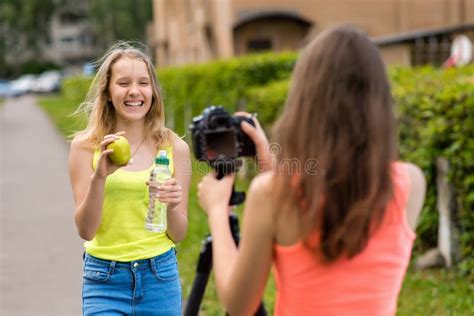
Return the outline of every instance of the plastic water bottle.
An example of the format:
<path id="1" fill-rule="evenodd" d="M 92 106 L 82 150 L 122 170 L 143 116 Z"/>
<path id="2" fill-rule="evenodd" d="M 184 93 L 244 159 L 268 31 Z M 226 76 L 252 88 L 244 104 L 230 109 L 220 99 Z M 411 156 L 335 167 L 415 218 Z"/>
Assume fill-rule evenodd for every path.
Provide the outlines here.
<path id="1" fill-rule="evenodd" d="M 156 232 L 166 232 L 167 226 L 167 204 L 159 201 L 159 198 L 156 198 L 155 194 L 149 193 L 149 205 L 147 214 L 145 222 L 145 229 L 149 231 Z M 158 183 L 158 184 L 162 184 L 172 177 L 171 173 L 169 169 L 169 160 L 166 151 L 162 150 L 159 153 L 158 157 L 155 158 L 155 165 L 150 175 L 150 181 L 154 181 Z"/>

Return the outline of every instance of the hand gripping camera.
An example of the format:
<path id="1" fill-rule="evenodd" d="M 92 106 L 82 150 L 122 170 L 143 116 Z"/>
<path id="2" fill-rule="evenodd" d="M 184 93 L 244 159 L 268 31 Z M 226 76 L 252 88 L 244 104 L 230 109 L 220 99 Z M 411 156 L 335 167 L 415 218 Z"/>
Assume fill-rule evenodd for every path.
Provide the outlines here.
<path id="1" fill-rule="evenodd" d="M 221 179 L 225 175 L 235 172 L 236 170 L 239 157 L 252 156 L 256 155 L 255 143 L 241 130 L 240 125 L 243 120 L 255 126 L 254 121 L 250 118 L 242 116 L 230 116 L 222 106 L 211 106 L 206 108 L 200 116 L 194 117 L 192 123 L 189 127 L 192 135 L 192 144 L 194 154 L 197 160 L 208 162 L 217 173 L 217 179 Z M 198 315 L 200 306 L 212 267 L 212 237 L 208 235 L 205 239 L 199 257 L 195 279 L 184 312 L 184 316 L 191 316 Z M 232 213 L 229 216 L 229 223 L 231 232 L 235 243 L 238 244 L 239 240 L 239 234 L 238 219 L 236 215 Z M 235 192 L 233 185 L 229 206 L 233 206 L 242 203 L 245 199 L 245 192 Z M 266 316 L 267 313 L 262 302 L 254 315 L 259 316 Z"/>
<path id="2" fill-rule="evenodd" d="M 254 126 L 256 125 L 251 118 L 240 116 L 230 116 L 222 106 L 211 106 L 206 108 L 200 116 L 194 117 L 192 123 L 189 128 L 192 134 L 193 151 L 196 159 L 210 163 L 212 167 L 217 163 L 227 161 L 232 161 L 239 157 L 252 156 L 256 155 L 255 145 L 251 139 L 240 129 L 240 122 L 245 121 Z"/>
<path id="3" fill-rule="evenodd" d="M 245 121 L 254 126 L 254 121 L 250 118 L 242 116 L 230 116 L 222 106 L 210 106 L 204 110 L 202 114 L 194 118 L 190 128 L 192 135 L 193 151 L 197 160 L 208 162 L 217 173 L 217 179 L 221 179 L 226 175 L 236 172 L 239 162 L 236 158 L 247 156 L 255 156 L 256 152 L 255 145 L 251 139 L 240 129 L 240 122 Z M 233 190 L 229 205 L 236 205 L 242 203 L 245 199 L 245 194 L 242 192 L 236 192 Z"/>

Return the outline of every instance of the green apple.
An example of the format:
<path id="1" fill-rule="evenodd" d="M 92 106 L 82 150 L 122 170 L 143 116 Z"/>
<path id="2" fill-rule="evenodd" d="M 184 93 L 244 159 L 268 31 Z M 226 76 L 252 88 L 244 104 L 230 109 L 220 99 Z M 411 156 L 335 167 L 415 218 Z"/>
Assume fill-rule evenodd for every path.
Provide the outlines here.
<path id="1" fill-rule="evenodd" d="M 113 163 L 117 165 L 125 165 L 129 162 L 130 158 L 130 145 L 127 139 L 126 138 L 122 136 L 118 136 L 119 138 L 105 147 L 108 149 L 112 149 L 115 151 L 109 155 L 110 158 Z"/>

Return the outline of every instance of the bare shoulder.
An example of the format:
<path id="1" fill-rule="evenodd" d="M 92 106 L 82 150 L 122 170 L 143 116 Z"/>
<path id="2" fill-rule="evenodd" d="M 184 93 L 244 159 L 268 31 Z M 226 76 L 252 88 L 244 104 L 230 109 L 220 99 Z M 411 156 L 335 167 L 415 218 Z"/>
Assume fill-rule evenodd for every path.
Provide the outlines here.
<path id="1" fill-rule="evenodd" d="M 274 189 L 275 177 L 274 173 L 270 172 L 265 172 L 255 177 L 252 181 L 249 188 L 248 193 L 248 203 L 254 205 L 258 210 L 259 215 L 270 217 L 273 222 L 273 213 L 276 208 L 275 203 Z"/>
<path id="2" fill-rule="evenodd" d="M 414 184 L 425 183 L 425 178 L 423 172 L 419 166 L 410 162 L 403 162 L 406 168 L 410 178 L 412 185 Z"/>
<path id="3" fill-rule="evenodd" d="M 192 173 L 192 165 L 190 155 L 190 150 L 188 144 L 182 139 L 175 134 L 173 136 L 173 159 L 175 166 L 175 170 L 177 171 L 176 175 L 179 179 L 179 177 L 184 177 L 180 180 L 182 184 L 184 183 L 189 183 Z"/>
<path id="4" fill-rule="evenodd" d="M 263 173 L 258 175 L 252 180 L 249 191 L 256 193 L 260 195 L 266 195 L 270 194 L 274 191 L 273 189 L 275 181 L 275 176 L 273 172 L 265 172 Z"/>
<path id="5" fill-rule="evenodd" d="M 80 137 L 76 136 L 72 141 L 70 147 L 69 157 L 69 161 L 70 169 L 75 169 L 79 168 L 82 170 L 82 166 L 90 166 L 94 150 L 94 146 L 90 142 L 86 141 Z"/>
<path id="6" fill-rule="evenodd" d="M 423 198 L 424 200 L 424 194 L 426 190 L 426 180 L 423 172 L 420 167 L 412 163 L 408 162 L 404 162 L 403 164 L 405 165 L 410 181 L 410 196 L 414 196 L 416 195 Z"/>
<path id="7" fill-rule="evenodd" d="M 425 198 L 426 188 L 426 182 L 425 177 L 421 168 L 414 164 L 408 162 L 404 162 L 409 178 L 410 182 L 410 188 L 408 197 L 407 210 L 407 216 L 408 222 L 411 228 L 415 230 L 418 218 L 423 206 Z"/>
<path id="8" fill-rule="evenodd" d="M 91 143 L 85 140 L 79 136 L 77 136 L 71 141 L 70 150 L 70 151 L 76 154 L 78 154 L 93 153 L 94 147 Z M 72 158 L 71 155 L 70 158 Z"/>
<path id="9" fill-rule="evenodd" d="M 178 155 L 182 158 L 189 158 L 190 154 L 190 149 L 188 144 L 181 138 L 175 134 L 173 136 L 173 149 L 174 153 Z"/>

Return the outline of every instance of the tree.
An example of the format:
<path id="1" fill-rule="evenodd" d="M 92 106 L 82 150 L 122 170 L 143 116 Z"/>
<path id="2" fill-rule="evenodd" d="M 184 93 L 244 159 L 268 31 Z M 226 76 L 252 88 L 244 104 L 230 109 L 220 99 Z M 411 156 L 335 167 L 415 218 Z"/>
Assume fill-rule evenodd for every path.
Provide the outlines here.
<path id="1" fill-rule="evenodd" d="M 0 69 L 8 69 L 7 64 L 15 64 L 39 53 L 40 43 L 48 40 L 50 15 L 61 1 L 56 0 L 27 0 L 23 1 L 9 0 L 2 0 L 0 3 Z"/>
<path id="2" fill-rule="evenodd" d="M 66 9 L 81 15 L 86 14 L 95 43 L 99 52 L 104 50 L 117 40 L 129 40 L 146 41 L 146 26 L 152 19 L 152 0 L 23 0 L 0 0 L 0 77 L 17 75 L 21 73 L 22 65 L 29 61 L 38 63 L 43 61 L 42 50 L 50 42 L 50 27 L 51 17 L 60 10 Z"/>
<path id="3" fill-rule="evenodd" d="M 111 0 L 89 0 L 89 15 L 93 31 L 98 45 L 102 50 L 107 48 L 114 42 L 118 40 L 137 40 L 142 42 L 146 42 L 146 26 L 152 19 L 152 0 L 123 0 L 119 1 Z"/>

